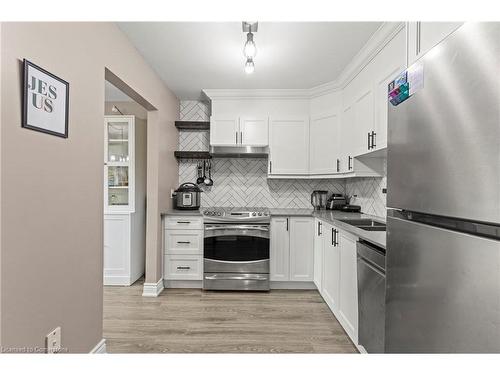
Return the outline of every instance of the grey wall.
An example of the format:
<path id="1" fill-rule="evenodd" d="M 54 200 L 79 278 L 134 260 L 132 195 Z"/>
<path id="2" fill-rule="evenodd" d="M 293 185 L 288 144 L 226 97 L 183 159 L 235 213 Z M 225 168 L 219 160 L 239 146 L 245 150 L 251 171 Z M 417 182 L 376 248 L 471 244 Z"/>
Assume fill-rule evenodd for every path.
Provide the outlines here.
<path id="1" fill-rule="evenodd" d="M 103 128 L 105 67 L 110 70 L 150 102 L 157 110 L 148 112 L 148 221 L 151 232 L 146 269 L 155 283 L 161 275 L 161 228 L 159 212 L 170 206 L 169 191 L 178 183 L 178 168 L 173 154 L 178 142 L 174 121 L 179 117 L 179 102 L 114 23 L 59 23 L 1 23 L 1 73 L 0 181 L 1 205 L 0 269 L 1 329 L 0 344 L 2 349 L 44 347 L 45 335 L 59 325 L 62 329 L 62 346 L 72 352 L 88 352 L 102 339 L 103 211 Z M 22 58 L 28 59 L 69 82 L 69 137 L 65 139 L 22 128 L 21 123 L 22 93 Z"/>
<path id="2" fill-rule="evenodd" d="M 361 205 L 364 212 L 378 216 L 385 216 L 385 194 L 381 193 L 381 188 L 386 186 L 385 178 L 367 178 L 316 180 L 300 180 L 296 179 L 282 180 L 267 180 L 267 159 L 234 159 L 218 158 L 213 160 L 213 171 L 214 187 L 203 187 L 202 206 L 263 206 L 275 208 L 289 207 L 298 208 L 310 208 L 310 193 L 314 190 L 324 190 L 351 195 L 357 194 L 359 196 L 353 199 L 353 203 Z M 179 150 L 209 150 L 209 131 L 184 131 L 179 133 Z M 209 103 L 195 101 L 180 101 L 180 120 L 203 121 L 209 121 L 210 111 Z M 196 182 L 196 161 L 181 160 L 179 164 L 179 182 Z"/>

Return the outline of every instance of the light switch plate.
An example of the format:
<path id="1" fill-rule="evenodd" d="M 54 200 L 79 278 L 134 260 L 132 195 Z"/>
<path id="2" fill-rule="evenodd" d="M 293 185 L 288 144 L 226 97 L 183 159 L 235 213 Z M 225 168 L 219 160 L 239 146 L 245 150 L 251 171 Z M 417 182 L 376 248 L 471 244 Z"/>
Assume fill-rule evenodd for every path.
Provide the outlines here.
<path id="1" fill-rule="evenodd" d="M 61 349 L 61 327 L 57 327 L 46 336 L 46 345 L 47 353 L 58 353 Z"/>

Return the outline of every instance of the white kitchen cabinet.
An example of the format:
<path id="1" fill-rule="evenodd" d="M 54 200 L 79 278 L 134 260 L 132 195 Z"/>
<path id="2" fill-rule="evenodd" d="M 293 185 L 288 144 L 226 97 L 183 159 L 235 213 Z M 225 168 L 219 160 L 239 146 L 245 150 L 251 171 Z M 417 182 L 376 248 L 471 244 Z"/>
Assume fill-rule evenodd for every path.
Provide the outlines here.
<path id="1" fill-rule="evenodd" d="M 310 217 L 291 217 L 289 225 L 290 233 L 290 281 L 313 281 L 313 263 L 314 255 L 312 247 L 313 245 L 313 236 L 314 220 Z"/>
<path id="2" fill-rule="evenodd" d="M 270 150 L 268 175 L 287 175 L 292 177 L 295 175 L 309 175 L 309 119 L 301 117 L 297 118 L 284 118 L 272 117 L 270 120 L 269 143 Z"/>
<path id="3" fill-rule="evenodd" d="M 169 281 L 182 280 L 201 281 L 203 277 L 203 222 L 201 217 L 197 216 L 184 216 L 166 215 L 163 220 L 164 232 L 164 247 L 163 251 L 164 255 L 163 275 L 164 279 Z"/>
<path id="4" fill-rule="evenodd" d="M 408 65 L 412 64 L 439 43 L 464 23 L 460 22 L 408 22 L 407 25 L 408 60 Z"/>
<path id="5" fill-rule="evenodd" d="M 268 118 L 240 118 L 240 137 L 239 141 L 241 145 L 246 146 L 266 146 L 269 144 L 268 125 Z"/>
<path id="6" fill-rule="evenodd" d="M 238 144 L 239 138 L 239 118 L 219 118 L 211 117 L 210 122 L 210 145 L 217 146 L 232 146 Z"/>
<path id="7" fill-rule="evenodd" d="M 314 221 L 314 239 L 313 248 L 314 256 L 313 279 L 315 284 L 318 290 L 321 292 L 322 288 L 323 268 L 322 270 L 323 258 L 323 222 L 316 218 Z"/>
<path id="8" fill-rule="evenodd" d="M 356 134 L 354 124 L 354 113 L 353 108 L 350 104 L 343 109 L 342 113 L 340 131 L 340 139 L 342 140 L 340 148 L 340 155 L 339 159 L 340 171 L 342 173 L 350 172 L 352 170 L 353 162 L 352 164 L 354 145 L 354 140 L 357 135 Z"/>
<path id="9" fill-rule="evenodd" d="M 130 260 L 129 256 L 130 242 L 129 230 L 130 220 L 128 215 L 105 215 L 104 222 L 104 285 L 130 285 Z"/>
<path id="10" fill-rule="evenodd" d="M 132 284 L 144 274 L 145 253 L 146 189 L 146 124 L 143 120 L 130 116 L 105 116 L 104 123 L 104 215 L 103 250 L 104 254 L 103 267 L 103 285 L 119 285 L 128 286 Z"/>
<path id="11" fill-rule="evenodd" d="M 368 134 L 374 129 L 374 99 L 373 90 L 370 84 L 370 87 L 362 91 L 353 104 L 354 127 L 353 138 L 350 143 L 351 147 L 351 152 L 354 157 L 364 154 L 368 151 Z"/>
<path id="12" fill-rule="evenodd" d="M 289 281 L 290 242 L 289 229 L 289 217 L 273 217 L 271 220 L 270 249 L 270 281 Z"/>
<path id="13" fill-rule="evenodd" d="M 340 123 L 337 111 L 324 114 L 313 116 L 310 123 L 310 143 L 309 147 L 310 153 L 310 163 L 309 172 L 313 175 L 325 175 L 334 174 L 340 172 L 340 154 L 339 129 Z"/>
<path id="14" fill-rule="evenodd" d="M 269 144 L 268 139 L 268 118 L 260 117 L 262 118 L 222 118 L 212 117 L 210 121 L 210 145 L 215 146 L 266 146 Z"/>
<path id="15" fill-rule="evenodd" d="M 378 81 L 376 82 L 375 95 L 375 120 L 374 129 L 371 134 L 370 149 L 367 151 L 387 148 L 388 115 L 388 84 L 393 81 L 395 77 L 405 69 L 405 64 L 397 65 L 397 60 L 394 65 L 385 72 L 380 75 Z"/>
<path id="16" fill-rule="evenodd" d="M 322 270 L 322 284 L 321 295 L 334 314 L 337 314 L 339 304 L 340 282 L 340 250 L 337 242 L 335 241 L 336 237 L 336 228 L 329 224 L 324 222 L 323 225 L 323 247 Z"/>
<path id="17" fill-rule="evenodd" d="M 358 336 L 358 304 L 357 281 L 357 252 L 356 248 L 357 238 L 349 233 L 342 230 L 337 230 L 338 246 L 340 250 L 340 263 L 339 302 L 338 311 L 341 318 L 341 323 L 353 342 L 357 344 Z"/>
<path id="18" fill-rule="evenodd" d="M 313 281 L 313 219 L 310 217 L 272 217 L 271 222 L 270 261 L 270 277 L 271 281 Z"/>

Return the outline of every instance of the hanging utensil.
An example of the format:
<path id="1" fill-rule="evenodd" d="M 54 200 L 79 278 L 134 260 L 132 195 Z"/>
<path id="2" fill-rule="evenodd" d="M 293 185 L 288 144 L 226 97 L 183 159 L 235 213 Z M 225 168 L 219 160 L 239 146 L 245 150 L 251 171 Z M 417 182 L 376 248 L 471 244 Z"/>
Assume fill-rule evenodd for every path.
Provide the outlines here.
<path id="1" fill-rule="evenodd" d="M 204 177 L 202 177 L 202 166 L 200 161 L 198 161 L 197 166 L 197 177 L 198 175 L 196 182 L 198 184 L 202 184 L 204 181 Z"/>
<path id="2" fill-rule="evenodd" d="M 204 162 L 204 177 L 203 175 L 204 181 L 204 183 L 206 186 L 209 181 L 209 180 L 207 176 L 208 161 Z"/>
<path id="3" fill-rule="evenodd" d="M 204 182 L 206 186 L 211 186 L 213 185 L 213 181 L 211 177 L 211 162 L 210 160 L 206 163 L 208 163 L 208 178 L 206 178 Z"/>

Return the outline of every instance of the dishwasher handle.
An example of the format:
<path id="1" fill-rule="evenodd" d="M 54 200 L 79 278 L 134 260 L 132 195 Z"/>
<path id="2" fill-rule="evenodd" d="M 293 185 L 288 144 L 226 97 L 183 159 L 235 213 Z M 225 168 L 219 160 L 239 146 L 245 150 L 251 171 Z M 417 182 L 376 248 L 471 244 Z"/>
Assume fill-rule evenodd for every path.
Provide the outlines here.
<path id="1" fill-rule="evenodd" d="M 385 274 L 385 270 L 375 263 L 370 260 L 359 255 L 357 256 L 358 262 L 362 262 L 364 264 L 372 270 L 377 273 L 381 276 L 385 278 L 386 272 Z"/>

